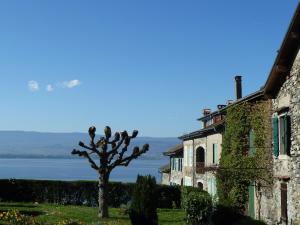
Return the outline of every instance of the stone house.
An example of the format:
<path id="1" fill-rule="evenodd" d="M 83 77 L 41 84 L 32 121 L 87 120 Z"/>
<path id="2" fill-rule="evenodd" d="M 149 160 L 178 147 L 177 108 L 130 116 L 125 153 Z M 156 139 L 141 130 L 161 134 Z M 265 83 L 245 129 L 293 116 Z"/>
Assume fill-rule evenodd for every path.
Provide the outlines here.
<path id="1" fill-rule="evenodd" d="M 170 173 L 171 175 L 170 171 L 171 172 L 170 168 L 170 164 L 166 164 L 168 165 L 165 165 L 159 168 L 159 172 L 161 175 L 161 184 L 164 185 L 170 185 Z"/>
<path id="2" fill-rule="evenodd" d="M 182 171 L 183 165 L 183 145 L 181 144 L 179 144 L 175 146 L 163 153 L 164 155 L 169 157 L 170 163 L 168 164 L 169 168 L 169 170 L 160 170 L 162 174 L 162 182 L 163 184 L 172 185 L 182 185 L 183 183 L 183 175 Z M 169 180 L 167 183 L 167 172 L 169 172 Z"/>
<path id="3" fill-rule="evenodd" d="M 216 196 L 216 181 L 215 174 L 219 161 L 221 153 L 222 136 L 224 117 L 225 112 L 221 110 L 226 106 L 224 105 L 219 105 L 217 111 L 211 113 L 210 109 L 204 109 L 202 117 L 198 119 L 203 124 L 203 129 L 201 129 L 179 137 L 183 143 L 183 152 L 184 157 L 183 168 L 183 184 L 186 186 L 192 186 L 200 188 L 209 192 L 212 196 Z"/>
<path id="4" fill-rule="evenodd" d="M 272 99 L 273 106 L 273 113 L 272 117 L 273 123 L 273 168 L 274 175 L 273 200 L 272 204 L 263 206 L 272 209 L 262 213 L 262 218 L 271 224 L 284 224 L 293 225 L 300 224 L 300 55 L 299 51 L 300 41 L 300 3 L 298 6 L 274 63 L 264 88 L 264 93 L 268 98 Z"/>

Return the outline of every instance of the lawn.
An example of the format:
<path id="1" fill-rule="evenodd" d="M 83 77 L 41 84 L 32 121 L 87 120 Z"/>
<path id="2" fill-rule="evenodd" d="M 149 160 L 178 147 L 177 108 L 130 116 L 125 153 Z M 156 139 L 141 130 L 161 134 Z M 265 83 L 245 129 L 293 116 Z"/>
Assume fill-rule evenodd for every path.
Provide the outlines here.
<path id="1" fill-rule="evenodd" d="M 51 204 L 44 204 L 22 203 L 12 203 L 0 202 L 0 212 L 6 211 L 10 210 L 15 209 L 19 211 L 23 214 L 30 215 L 34 216 L 37 220 L 46 224 L 53 225 L 58 224 L 58 222 L 69 219 L 80 221 L 88 225 L 96 224 L 100 222 L 104 224 L 115 225 L 129 225 L 130 221 L 129 216 L 124 214 L 124 210 L 119 209 L 115 208 L 110 208 L 110 218 L 103 220 L 99 220 L 97 216 L 97 209 L 92 207 L 78 206 L 67 206 Z M 159 225 L 181 225 L 185 224 L 184 219 L 185 216 L 183 210 L 173 209 L 158 209 Z"/>

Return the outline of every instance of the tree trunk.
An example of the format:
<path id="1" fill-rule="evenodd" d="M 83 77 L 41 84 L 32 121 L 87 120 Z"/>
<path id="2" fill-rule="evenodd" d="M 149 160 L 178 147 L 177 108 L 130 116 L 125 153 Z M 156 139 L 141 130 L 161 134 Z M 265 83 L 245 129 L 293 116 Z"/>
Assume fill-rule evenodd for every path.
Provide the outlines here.
<path id="1" fill-rule="evenodd" d="M 107 218 L 109 217 L 108 208 L 108 186 L 109 175 L 105 174 L 100 174 L 99 181 L 99 200 L 98 198 L 99 206 L 99 217 L 102 218 Z"/>

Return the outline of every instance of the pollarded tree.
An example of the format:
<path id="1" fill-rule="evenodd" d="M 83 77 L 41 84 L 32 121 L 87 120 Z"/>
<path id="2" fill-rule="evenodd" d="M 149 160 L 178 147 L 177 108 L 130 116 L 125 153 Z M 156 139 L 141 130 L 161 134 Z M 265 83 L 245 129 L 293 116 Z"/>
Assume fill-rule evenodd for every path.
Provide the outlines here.
<path id="1" fill-rule="evenodd" d="M 111 138 L 112 134 L 110 127 L 106 126 L 104 130 L 104 137 L 101 137 L 97 142 L 95 139 L 96 127 L 90 127 L 89 129 L 90 143 L 87 145 L 80 141 L 78 145 L 85 149 L 84 151 L 73 149 L 72 154 L 80 156 L 86 158 L 89 162 L 91 167 L 96 170 L 99 176 L 99 218 L 106 218 L 109 216 L 108 209 L 108 187 L 109 177 L 112 170 L 118 166 L 122 166 L 127 167 L 132 160 L 137 158 L 141 155 L 145 153 L 149 150 L 149 145 L 145 144 L 141 150 L 139 147 L 134 147 L 132 153 L 128 155 L 125 154 L 132 139 L 136 138 L 138 134 L 137 130 L 133 131 L 131 136 L 125 131 L 121 132 L 117 132 L 114 134 L 114 138 Z M 99 160 L 98 164 L 94 161 L 95 157 L 92 156 L 95 155 Z"/>

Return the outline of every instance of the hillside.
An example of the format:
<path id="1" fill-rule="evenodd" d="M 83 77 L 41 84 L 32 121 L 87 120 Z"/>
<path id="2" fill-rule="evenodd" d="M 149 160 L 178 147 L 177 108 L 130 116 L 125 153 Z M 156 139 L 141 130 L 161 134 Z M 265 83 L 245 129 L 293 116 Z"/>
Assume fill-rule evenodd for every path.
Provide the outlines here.
<path id="1" fill-rule="evenodd" d="M 78 141 L 83 141 L 88 144 L 88 135 L 85 133 L 48 133 L 38 132 L 16 131 L 0 131 L 0 157 L 4 158 L 5 157 L 61 157 L 63 158 L 68 157 L 72 157 L 70 153 L 73 148 L 77 148 Z M 141 146 L 147 142 L 150 146 L 150 151 L 143 158 L 148 158 L 158 159 L 162 157 L 162 153 L 174 145 L 178 144 L 180 140 L 176 138 L 168 138 L 146 137 L 138 137 L 132 142 L 131 147 L 137 146 Z"/>

